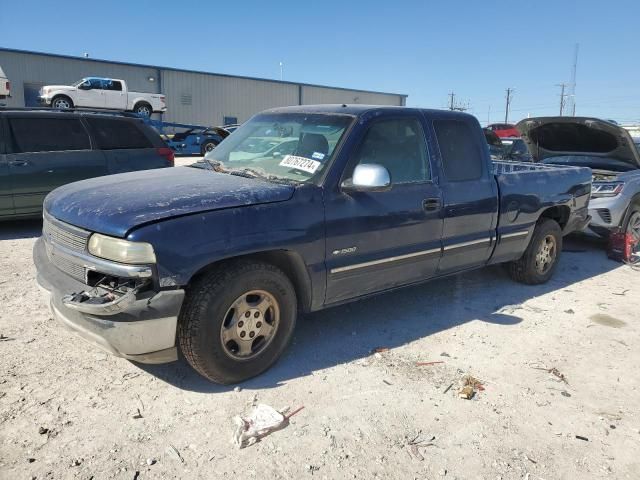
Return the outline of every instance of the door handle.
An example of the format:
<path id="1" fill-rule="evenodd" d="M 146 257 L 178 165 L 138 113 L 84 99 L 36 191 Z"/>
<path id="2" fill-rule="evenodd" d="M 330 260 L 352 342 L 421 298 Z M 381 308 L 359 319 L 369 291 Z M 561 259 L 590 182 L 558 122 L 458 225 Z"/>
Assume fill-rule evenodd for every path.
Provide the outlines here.
<path id="1" fill-rule="evenodd" d="M 440 199 L 438 198 L 428 198 L 423 200 L 422 205 L 422 206 L 425 211 L 435 211 L 439 209 L 440 207 Z"/>
<path id="2" fill-rule="evenodd" d="M 25 166 L 29 165 L 29 162 L 26 160 L 12 160 L 14 161 L 10 161 L 9 164 L 11 166 L 16 166 L 18 167 Z"/>

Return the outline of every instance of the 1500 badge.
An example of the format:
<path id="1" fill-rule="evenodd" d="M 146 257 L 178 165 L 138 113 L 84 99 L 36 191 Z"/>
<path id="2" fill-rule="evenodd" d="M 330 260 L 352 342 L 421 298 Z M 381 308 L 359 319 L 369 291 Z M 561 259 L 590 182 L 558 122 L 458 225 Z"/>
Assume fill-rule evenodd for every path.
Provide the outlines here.
<path id="1" fill-rule="evenodd" d="M 353 253 L 357 250 L 357 247 L 354 246 L 354 247 L 339 249 L 332 251 L 333 255 L 341 255 Z"/>

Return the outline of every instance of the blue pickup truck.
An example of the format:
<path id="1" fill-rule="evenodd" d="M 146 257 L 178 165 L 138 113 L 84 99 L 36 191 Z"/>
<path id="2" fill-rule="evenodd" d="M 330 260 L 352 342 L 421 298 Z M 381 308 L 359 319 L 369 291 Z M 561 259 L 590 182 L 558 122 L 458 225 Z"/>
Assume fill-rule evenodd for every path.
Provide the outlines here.
<path id="1" fill-rule="evenodd" d="M 280 357 L 292 336 L 298 312 L 308 312 L 490 264 L 504 263 L 515 280 L 532 285 L 549 280 L 561 254 L 563 235 L 586 226 L 592 173 L 586 168 L 491 162 L 482 129 L 474 117 L 456 112 L 394 107 L 326 105 L 279 108 L 258 114 L 222 142 L 196 168 L 184 167 L 117 175 L 68 184 L 47 195 L 42 235 L 33 249 L 39 284 L 49 293 L 52 314 L 74 332 L 110 352 L 138 362 L 159 363 L 177 359 L 178 347 L 191 365 L 208 380 L 226 384 L 242 381 L 266 370 Z"/>

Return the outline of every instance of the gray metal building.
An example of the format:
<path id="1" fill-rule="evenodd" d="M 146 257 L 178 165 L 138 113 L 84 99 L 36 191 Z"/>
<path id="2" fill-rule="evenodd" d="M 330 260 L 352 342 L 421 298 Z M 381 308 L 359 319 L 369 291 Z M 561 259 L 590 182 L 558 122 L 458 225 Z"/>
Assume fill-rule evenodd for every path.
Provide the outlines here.
<path id="1" fill-rule="evenodd" d="M 109 77 L 124 79 L 131 90 L 165 94 L 168 111 L 162 115 L 164 121 L 210 125 L 243 122 L 255 113 L 271 107 L 306 104 L 351 103 L 383 105 L 406 105 L 406 95 L 400 94 L 341 88 L 274 80 L 177 69 L 166 67 L 145 65 L 0 48 L 0 63 L 11 84 L 11 96 L 6 102 L 8 106 L 37 106 L 38 90 L 45 84 L 68 84 L 87 76 Z"/>

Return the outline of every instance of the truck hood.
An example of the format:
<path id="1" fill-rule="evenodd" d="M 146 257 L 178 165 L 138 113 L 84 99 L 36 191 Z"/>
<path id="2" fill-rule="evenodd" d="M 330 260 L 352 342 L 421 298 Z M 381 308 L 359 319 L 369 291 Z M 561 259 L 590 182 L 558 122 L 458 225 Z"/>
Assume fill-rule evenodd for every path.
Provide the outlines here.
<path id="1" fill-rule="evenodd" d="M 51 192 L 45 199 L 44 208 L 47 213 L 62 221 L 90 231 L 124 238 L 130 230 L 142 225 L 174 217 L 222 209 L 284 201 L 290 199 L 294 192 L 294 186 L 278 184 L 254 178 L 247 178 L 187 167 L 178 167 L 134 172 L 95 178 L 65 185 Z"/>
<path id="2" fill-rule="evenodd" d="M 42 90 L 46 89 L 51 90 L 65 90 L 67 91 L 76 90 L 76 87 L 74 87 L 67 85 L 46 85 L 41 88 Z"/>
<path id="3" fill-rule="evenodd" d="M 570 155 L 580 155 L 615 159 L 626 163 L 635 168 L 640 168 L 640 156 L 629 133 L 623 128 L 611 122 L 595 118 L 583 117 L 538 117 L 525 119 L 519 122 L 517 126 L 535 161 L 541 161 L 550 157 Z"/>

